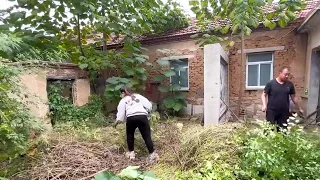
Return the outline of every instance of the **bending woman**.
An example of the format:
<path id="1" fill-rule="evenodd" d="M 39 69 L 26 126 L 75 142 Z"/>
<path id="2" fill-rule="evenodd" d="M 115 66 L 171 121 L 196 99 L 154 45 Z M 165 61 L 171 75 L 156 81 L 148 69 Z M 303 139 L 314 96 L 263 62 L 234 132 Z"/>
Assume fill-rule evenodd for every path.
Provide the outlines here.
<path id="1" fill-rule="evenodd" d="M 149 158 L 150 162 L 157 161 L 159 158 L 158 154 L 154 152 L 154 147 L 153 142 L 151 138 L 151 131 L 147 114 L 152 110 L 152 105 L 148 99 L 141 95 L 133 92 L 130 88 L 124 88 L 120 90 L 122 98 L 118 106 L 117 119 L 115 123 L 115 127 L 120 121 L 126 121 L 126 127 L 127 143 L 129 152 L 126 153 L 126 157 L 130 159 L 135 159 L 134 144 L 134 136 L 136 128 L 138 128 L 144 140 L 149 152 Z"/>

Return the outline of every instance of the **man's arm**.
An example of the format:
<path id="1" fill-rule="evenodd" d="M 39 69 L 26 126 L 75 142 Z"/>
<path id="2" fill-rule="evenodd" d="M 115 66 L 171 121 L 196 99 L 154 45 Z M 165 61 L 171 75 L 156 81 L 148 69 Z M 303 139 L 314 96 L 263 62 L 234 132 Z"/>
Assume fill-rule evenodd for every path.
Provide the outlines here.
<path id="1" fill-rule="evenodd" d="M 296 94 L 294 85 L 292 84 L 291 88 L 290 89 L 290 96 L 294 104 L 298 107 L 300 112 L 303 112 L 302 108 L 299 106 L 297 98 L 295 95 Z"/>
<path id="2" fill-rule="evenodd" d="M 262 103 L 262 111 L 265 112 L 267 108 L 268 98 L 268 94 L 270 93 L 271 89 L 271 83 L 269 83 L 271 82 L 267 83 L 265 87 L 261 97 Z"/>
<path id="3" fill-rule="evenodd" d="M 294 104 L 298 107 L 300 112 L 303 112 L 303 109 L 299 106 L 297 98 L 295 95 L 296 94 L 290 94 L 290 96 Z"/>
<path id="4" fill-rule="evenodd" d="M 267 100 L 268 94 L 264 91 L 262 94 L 261 98 L 262 102 L 262 111 L 265 112 L 267 107 Z"/>

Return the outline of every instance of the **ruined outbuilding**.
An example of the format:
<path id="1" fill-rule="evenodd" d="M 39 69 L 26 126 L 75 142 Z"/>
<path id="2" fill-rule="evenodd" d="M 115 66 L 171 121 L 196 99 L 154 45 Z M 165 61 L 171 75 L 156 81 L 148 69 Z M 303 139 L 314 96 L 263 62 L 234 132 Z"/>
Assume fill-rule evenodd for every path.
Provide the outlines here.
<path id="1" fill-rule="evenodd" d="M 26 70 L 22 72 L 21 77 L 22 87 L 26 88 L 24 93 L 29 94 L 27 100 L 31 102 L 28 105 L 33 115 L 42 120 L 47 127 L 51 128 L 51 123 L 48 117 L 49 110 L 48 99 L 47 86 L 48 82 L 60 80 L 65 81 L 70 81 L 72 84 L 71 95 L 73 99 L 73 103 L 77 106 L 82 106 L 88 103 L 89 98 L 90 94 L 90 85 L 89 74 L 87 71 L 80 69 L 77 65 L 69 63 L 51 63 L 44 65 L 30 64 L 26 63 L 18 64 L 13 63 L 9 65 L 20 66 Z"/>

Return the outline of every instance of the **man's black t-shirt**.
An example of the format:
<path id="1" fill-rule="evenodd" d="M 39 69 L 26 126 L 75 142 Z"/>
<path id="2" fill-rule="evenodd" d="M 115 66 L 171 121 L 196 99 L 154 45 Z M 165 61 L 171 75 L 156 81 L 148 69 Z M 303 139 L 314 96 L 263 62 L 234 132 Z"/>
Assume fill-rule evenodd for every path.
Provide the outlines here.
<path id="1" fill-rule="evenodd" d="M 289 110 L 289 96 L 293 94 L 295 94 L 295 89 L 293 83 L 289 81 L 284 82 L 286 83 L 281 84 L 275 79 L 273 80 L 271 80 L 265 87 L 264 91 L 267 95 L 268 93 L 268 100 L 267 109 L 274 110 L 280 109 L 283 110 Z"/>

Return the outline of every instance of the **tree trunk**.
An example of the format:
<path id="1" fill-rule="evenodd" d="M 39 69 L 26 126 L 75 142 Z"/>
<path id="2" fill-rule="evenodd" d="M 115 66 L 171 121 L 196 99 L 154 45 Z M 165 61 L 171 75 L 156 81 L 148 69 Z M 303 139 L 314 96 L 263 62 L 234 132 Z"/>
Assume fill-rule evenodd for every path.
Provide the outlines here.
<path id="1" fill-rule="evenodd" d="M 243 89 L 243 70 L 245 66 L 245 61 L 244 44 L 244 33 L 242 30 L 241 35 L 241 65 L 240 70 L 242 71 L 240 71 L 239 92 L 238 98 L 237 111 L 237 112 L 240 117 L 241 111 L 241 105 Z"/>
<path id="2" fill-rule="evenodd" d="M 107 51 L 107 39 L 106 41 L 107 37 L 107 36 L 105 32 L 103 32 L 103 52 L 106 53 Z"/>
<path id="3" fill-rule="evenodd" d="M 80 22 L 80 18 L 78 14 L 77 17 L 77 27 L 78 33 L 77 31 L 78 37 L 79 48 L 82 56 L 85 56 L 82 45 L 81 33 Z"/>

